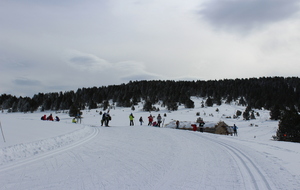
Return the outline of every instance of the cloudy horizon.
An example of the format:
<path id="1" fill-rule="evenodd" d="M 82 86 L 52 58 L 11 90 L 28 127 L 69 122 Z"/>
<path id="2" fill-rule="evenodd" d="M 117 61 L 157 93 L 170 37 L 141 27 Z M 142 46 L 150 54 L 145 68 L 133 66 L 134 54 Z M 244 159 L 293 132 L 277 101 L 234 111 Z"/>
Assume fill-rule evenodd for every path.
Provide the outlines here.
<path id="1" fill-rule="evenodd" d="M 74 90 L 85 87 L 102 86 L 125 83 L 137 80 L 211 80 L 276 76 L 291 77 L 299 77 L 298 64 L 300 60 L 300 36 L 299 31 L 300 27 L 299 0 L 189 0 L 184 2 L 177 0 L 123 0 L 101 1 L 93 0 L 81 1 L 77 0 L 47 1 L 27 0 L 29 1 L 11 0 L 0 2 L 0 73 L 1 77 L 0 86 L 0 94 L 10 94 L 18 96 L 31 96 L 40 92 L 44 93 Z"/>

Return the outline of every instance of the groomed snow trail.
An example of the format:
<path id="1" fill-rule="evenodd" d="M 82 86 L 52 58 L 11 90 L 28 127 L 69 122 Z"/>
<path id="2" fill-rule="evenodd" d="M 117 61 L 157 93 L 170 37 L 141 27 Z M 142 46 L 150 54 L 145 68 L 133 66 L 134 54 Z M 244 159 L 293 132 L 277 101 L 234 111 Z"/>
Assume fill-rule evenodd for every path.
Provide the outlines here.
<path id="1" fill-rule="evenodd" d="M 265 174 L 263 170 L 246 152 L 254 153 L 246 147 L 236 145 L 232 142 L 216 138 L 211 134 L 188 131 L 142 126 L 117 126 L 113 127 L 91 127 L 95 130 L 89 137 L 71 146 L 51 151 L 42 155 L 37 159 L 33 158 L 22 162 L 15 166 L 2 167 L 0 183 L 3 190 L 20 189 L 36 190 L 45 189 L 49 190 L 60 189 L 83 189 L 87 190 L 102 189 L 155 190 L 159 189 L 168 190 L 193 190 L 197 189 L 214 190 L 232 190 L 285 189 L 278 186 Z"/>
<path id="2" fill-rule="evenodd" d="M 66 135 L 62 135 L 58 137 L 25 144 L 17 145 L 11 147 L 5 148 L 1 150 L 4 156 L 9 160 L 7 164 L 0 165 L 0 172 L 2 172 L 34 162 L 54 155 L 68 150 L 74 148 L 83 144 L 97 136 L 99 130 L 96 128 L 86 127 L 82 129 L 71 133 Z M 9 154 L 4 154 L 10 152 L 14 152 L 14 150 L 16 154 L 12 156 L 6 156 Z M 20 150 L 28 153 L 24 153 L 20 154 Z M 52 140 L 56 143 L 51 143 Z M 29 151 L 32 154 L 28 154 Z"/>
<path id="3" fill-rule="evenodd" d="M 213 143 L 220 145 L 230 153 L 232 157 L 236 162 L 243 176 L 245 186 L 250 188 L 248 189 L 258 189 L 271 190 L 275 188 L 272 183 L 270 179 L 268 178 L 266 173 L 263 172 L 255 162 L 252 157 L 248 155 L 245 151 L 246 150 L 239 149 L 237 145 L 229 142 L 214 140 Z M 209 139 L 207 136 L 203 138 L 205 138 Z"/>

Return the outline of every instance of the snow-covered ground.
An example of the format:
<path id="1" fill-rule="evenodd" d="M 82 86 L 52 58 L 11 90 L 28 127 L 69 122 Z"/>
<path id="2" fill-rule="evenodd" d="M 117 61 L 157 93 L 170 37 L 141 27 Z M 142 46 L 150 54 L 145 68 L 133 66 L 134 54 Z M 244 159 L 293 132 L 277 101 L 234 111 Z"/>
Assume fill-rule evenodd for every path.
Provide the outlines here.
<path id="1" fill-rule="evenodd" d="M 276 133 L 278 122 L 269 120 L 269 112 L 265 110 L 257 110 L 261 116 L 256 116 L 256 120 L 245 121 L 241 118 L 237 119 L 226 118 L 235 114 L 237 110 L 244 111 L 244 107 L 233 105 L 224 105 L 205 108 L 200 107 L 201 99 L 195 99 L 195 109 L 187 109 L 180 107 L 176 112 L 169 112 L 161 107 L 159 112 L 151 112 L 153 116 L 166 114 L 163 128 L 147 126 L 147 118 L 150 112 L 141 112 L 142 105 L 136 106 L 135 112 L 128 108 L 116 108 L 111 110 L 112 120 L 109 127 L 104 127 L 100 125 L 101 116 L 99 114 L 100 109 L 88 111 L 84 110 L 81 124 L 71 123 L 71 118 L 65 113 L 45 112 L 25 113 L 0 113 L 0 119 L 6 142 L 0 135 L 0 190 L 7 190 L 29 190 L 96 189 L 117 190 L 124 189 L 161 190 L 187 189 L 212 190 L 238 190 L 249 189 L 269 190 L 280 189 L 293 190 L 300 189 L 300 144 L 296 143 L 273 141 L 272 136 Z M 230 125 L 236 124 L 238 128 L 238 136 L 228 136 L 175 129 L 174 120 L 180 120 L 180 126 L 190 127 L 197 119 L 197 111 L 208 126 L 221 120 Z M 44 121 L 40 120 L 41 116 L 50 113 L 61 118 L 61 122 Z M 135 117 L 135 125 L 130 127 L 128 117 L 131 112 Z M 138 119 L 142 116 L 144 120 L 143 126 L 139 124 Z M 218 107 L 219 112 L 215 112 Z"/>

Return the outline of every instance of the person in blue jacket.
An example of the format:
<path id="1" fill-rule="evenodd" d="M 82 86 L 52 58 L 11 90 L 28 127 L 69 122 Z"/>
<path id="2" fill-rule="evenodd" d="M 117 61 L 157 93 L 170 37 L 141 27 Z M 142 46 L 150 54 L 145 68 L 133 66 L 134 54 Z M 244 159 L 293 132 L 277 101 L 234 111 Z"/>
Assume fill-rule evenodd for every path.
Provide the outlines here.
<path id="1" fill-rule="evenodd" d="M 233 128 L 233 132 L 234 136 L 237 136 L 237 131 L 238 127 L 234 124 Z"/>

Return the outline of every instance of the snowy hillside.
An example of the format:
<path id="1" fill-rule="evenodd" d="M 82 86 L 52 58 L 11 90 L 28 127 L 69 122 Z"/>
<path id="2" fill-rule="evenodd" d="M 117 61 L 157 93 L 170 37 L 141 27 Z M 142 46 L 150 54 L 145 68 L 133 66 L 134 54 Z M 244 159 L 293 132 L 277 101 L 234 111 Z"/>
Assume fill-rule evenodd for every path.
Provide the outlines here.
<path id="1" fill-rule="evenodd" d="M 117 108 L 109 110 L 112 117 L 109 127 L 101 126 L 99 110 L 84 110 L 81 124 L 74 124 L 66 113 L 45 112 L 29 113 L 0 113 L 0 119 L 6 142 L 0 136 L 0 178 L 1 190 L 28 189 L 32 190 L 49 189 L 132 189 L 166 190 L 183 189 L 215 189 L 219 190 L 266 189 L 270 190 L 279 189 L 299 189 L 300 183 L 300 144 L 296 143 L 273 141 L 272 136 L 276 133 L 278 122 L 269 120 L 269 112 L 265 110 L 256 110 L 259 114 L 255 120 L 245 121 L 241 118 L 236 119 L 228 118 L 233 116 L 237 110 L 244 111 L 245 107 L 224 104 L 207 108 L 201 108 L 201 99 L 194 98 L 195 108 L 190 110 L 180 106 L 178 111 L 170 112 L 156 104 L 160 111 L 150 113 L 156 117 L 160 113 L 163 117 L 165 126 L 160 128 L 147 126 L 149 113 L 141 111 L 142 105 L 136 106 L 134 112 L 129 108 Z M 180 120 L 180 127 L 188 127 L 196 122 L 198 111 L 208 127 L 222 120 L 229 125 L 237 124 L 238 128 L 238 136 L 229 136 L 175 129 L 175 121 Z M 44 121 L 40 120 L 41 116 L 50 113 L 61 118 L 61 122 Z M 129 113 L 135 116 L 135 126 L 129 126 Z M 138 121 L 141 116 L 144 122 L 141 126 Z M 218 107 L 219 112 L 215 112 Z"/>

